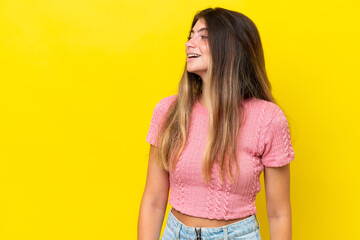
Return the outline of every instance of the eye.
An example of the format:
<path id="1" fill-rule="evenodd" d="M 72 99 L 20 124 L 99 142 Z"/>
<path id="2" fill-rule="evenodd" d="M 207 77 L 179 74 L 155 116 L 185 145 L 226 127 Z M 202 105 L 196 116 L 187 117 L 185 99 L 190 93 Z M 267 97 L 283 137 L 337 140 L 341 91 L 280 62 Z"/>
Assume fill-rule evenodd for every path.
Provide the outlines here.
<path id="1" fill-rule="evenodd" d="M 202 39 L 207 39 L 208 37 L 209 36 L 205 36 L 203 35 L 199 37 Z M 187 38 L 188 42 L 191 38 L 191 36 L 187 37 Z"/>

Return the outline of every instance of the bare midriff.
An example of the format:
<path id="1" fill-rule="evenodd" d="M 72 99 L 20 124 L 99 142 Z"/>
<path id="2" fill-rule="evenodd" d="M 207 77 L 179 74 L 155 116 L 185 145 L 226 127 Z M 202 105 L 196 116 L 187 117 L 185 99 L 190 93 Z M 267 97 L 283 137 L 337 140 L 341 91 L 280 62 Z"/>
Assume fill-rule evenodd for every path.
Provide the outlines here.
<path id="1" fill-rule="evenodd" d="M 251 216 L 248 216 L 241 218 L 226 220 L 222 220 L 210 219 L 195 217 L 188 215 L 182 213 L 172 208 L 171 211 L 174 216 L 181 222 L 185 225 L 189 227 L 206 227 L 208 228 L 219 227 L 234 223 L 241 220 L 242 220 L 247 218 Z"/>

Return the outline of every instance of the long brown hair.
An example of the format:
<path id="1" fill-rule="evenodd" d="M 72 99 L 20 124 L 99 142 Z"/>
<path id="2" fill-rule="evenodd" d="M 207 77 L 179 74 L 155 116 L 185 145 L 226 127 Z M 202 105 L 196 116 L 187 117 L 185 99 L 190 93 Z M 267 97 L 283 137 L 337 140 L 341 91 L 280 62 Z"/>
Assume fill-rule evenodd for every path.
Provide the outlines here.
<path id="1" fill-rule="evenodd" d="M 234 182 L 233 167 L 234 165 L 236 177 L 239 173 L 236 149 L 239 130 L 242 124 L 240 120 L 243 113 L 242 101 L 253 97 L 276 103 L 271 93 L 271 86 L 266 73 L 263 49 L 258 31 L 254 23 L 246 16 L 238 12 L 217 7 L 205 9 L 196 13 L 193 19 L 189 35 L 191 30 L 200 18 L 204 20 L 207 28 L 210 55 L 208 67 L 208 81 L 206 85 L 209 96 L 204 96 L 209 104 L 209 130 L 203 158 L 202 176 L 207 183 L 211 177 L 212 164 L 219 164 L 222 183 L 225 174 L 230 177 L 231 182 Z M 201 78 L 195 74 L 186 71 L 186 65 L 179 84 L 177 98 L 169 108 L 157 137 L 159 145 L 158 154 L 158 159 L 163 167 L 167 170 L 174 170 L 186 142 L 190 123 L 192 108 L 196 101 L 201 96 L 203 84 Z"/>

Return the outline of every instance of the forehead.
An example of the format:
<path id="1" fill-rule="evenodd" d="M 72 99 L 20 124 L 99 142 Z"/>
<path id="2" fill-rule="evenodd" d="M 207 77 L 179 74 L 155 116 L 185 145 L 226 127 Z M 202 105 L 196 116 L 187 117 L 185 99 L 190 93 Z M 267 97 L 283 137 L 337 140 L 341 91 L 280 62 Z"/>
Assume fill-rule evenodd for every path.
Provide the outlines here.
<path id="1" fill-rule="evenodd" d="M 206 25 L 204 20 L 200 18 L 195 24 L 190 33 L 199 32 L 206 32 L 207 30 Z"/>

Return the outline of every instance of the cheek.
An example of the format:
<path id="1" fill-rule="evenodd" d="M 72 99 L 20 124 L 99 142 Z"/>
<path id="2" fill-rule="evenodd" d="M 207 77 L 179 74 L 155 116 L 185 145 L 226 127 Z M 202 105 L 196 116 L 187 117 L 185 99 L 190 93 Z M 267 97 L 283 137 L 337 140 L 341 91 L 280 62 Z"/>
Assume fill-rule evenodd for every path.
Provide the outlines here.
<path id="1" fill-rule="evenodd" d="M 209 50 L 210 49 L 206 48 L 205 47 L 204 52 L 207 57 L 210 56 Z"/>

